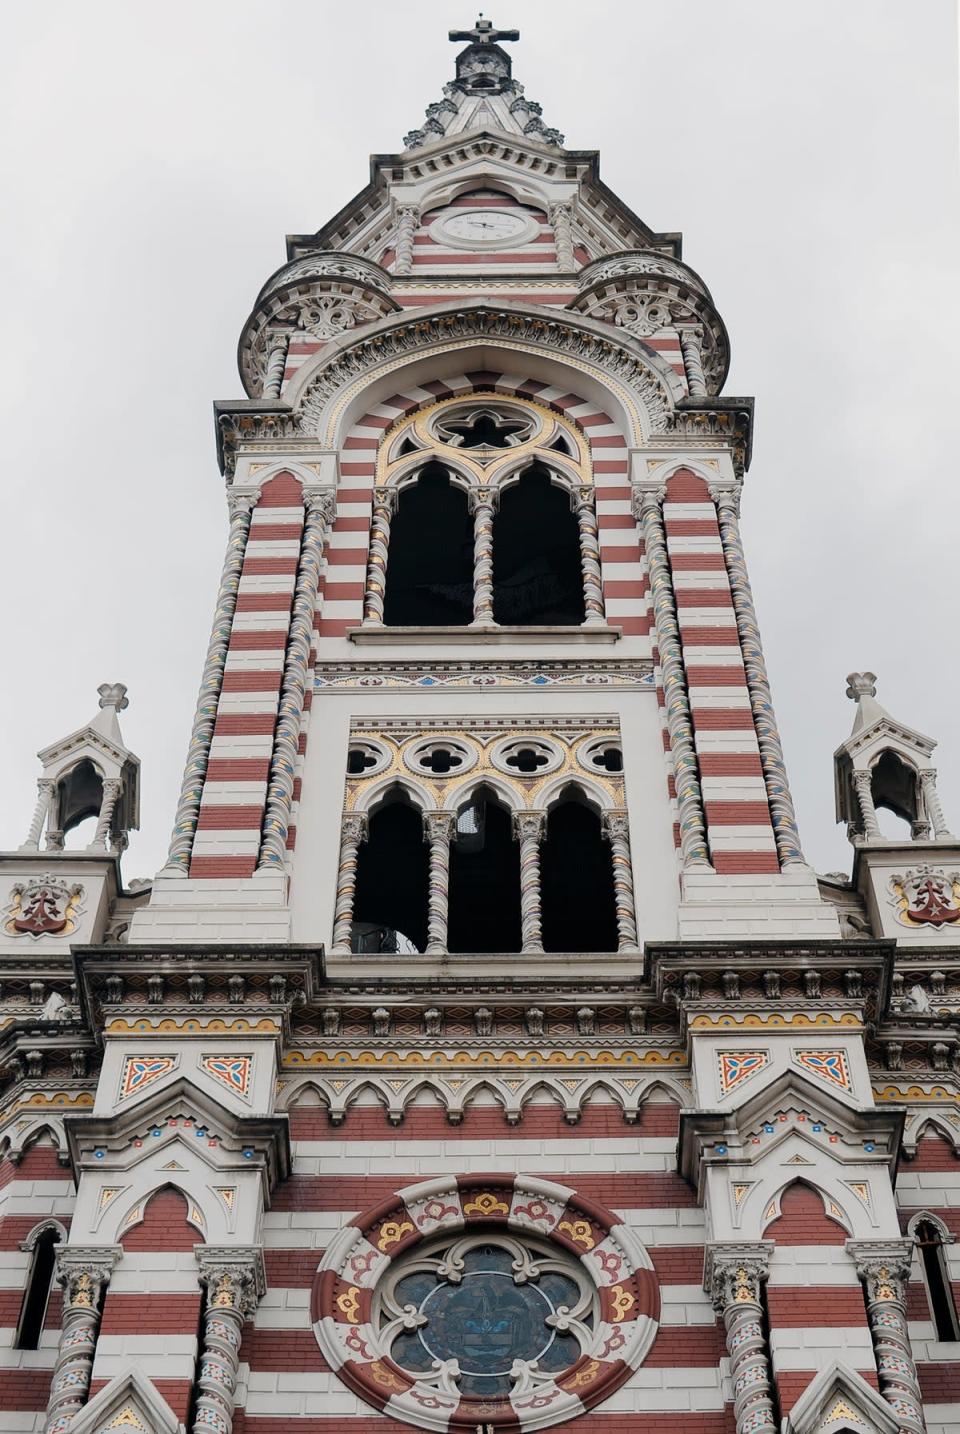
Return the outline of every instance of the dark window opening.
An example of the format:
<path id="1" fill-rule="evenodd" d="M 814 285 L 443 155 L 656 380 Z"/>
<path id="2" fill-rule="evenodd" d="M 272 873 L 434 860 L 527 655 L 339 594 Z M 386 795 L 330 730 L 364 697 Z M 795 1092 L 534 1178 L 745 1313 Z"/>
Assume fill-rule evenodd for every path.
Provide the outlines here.
<path id="1" fill-rule="evenodd" d="M 401 492 L 396 513 L 392 521 L 385 583 L 384 616 L 386 625 L 403 626 L 467 625 L 473 617 L 473 528 L 464 492 L 451 484 L 445 471 L 436 464 L 426 467 L 415 485 Z"/>
<path id="2" fill-rule="evenodd" d="M 568 441 L 563 435 L 559 435 L 550 446 L 554 450 L 565 454 L 570 455 L 570 446 Z"/>
<path id="3" fill-rule="evenodd" d="M 618 947 L 612 864 L 609 845 L 602 835 L 599 817 L 579 799 L 567 798 L 551 809 L 548 816 L 546 838 L 541 849 L 542 928 L 545 950 L 549 952 L 616 952 Z"/>
<path id="4" fill-rule="evenodd" d="M 546 471 L 538 465 L 523 474 L 518 483 L 503 490 L 493 532 L 494 584 L 494 618 L 501 625 L 582 625 L 585 616 L 577 519 L 571 509 L 568 493 L 552 484 Z"/>
<path id="5" fill-rule="evenodd" d="M 427 942 L 426 924 L 428 880 L 428 850 L 424 838 L 421 812 L 401 801 L 396 800 L 381 808 L 370 818 L 368 839 L 359 849 L 351 947 L 353 951 L 409 952 L 411 947 L 422 952 Z"/>
<path id="6" fill-rule="evenodd" d="M 520 748 L 511 752 L 505 759 L 506 765 L 519 772 L 528 774 L 535 773 L 539 768 L 548 764 L 549 760 L 548 755 L 534 748 Z"/>
<path id="7" fill-rule="evenodd" d="M 594 753 L 593 764 L 611 773 L 618 773 L 623 771 L 623 764 L 622 751 L 616 747 L 608 747 Z"/>
<path id="8" fill-rule="evenodd" d="M 403 442 L 400 447 L 398 456 L 407 456 L 415 453 L 418 451 L 416 446 L 408 436 Z"/>
<path id="9" fill-rule="evenodd" d="M 511 815 L 490 792 L 481 789 L 458 814 L 455 837 L 451 845 L 448 930 L 448 949 L 452 952 L 518 952 L 521 946 L 519 844 L 513 839 Z"/>
<path id="10" fill-rule="evenodd" d="M 376 757 L 371 753 L 361 748 L 353 748 L 348 751 L 347 768 L 348 775 L 360 775 L 367 769 L 373 767 L 376 763 Z"/>
<path id="11" fill-rule="evenodd" d="M 766 1281 L 762 1280 L 759 1284 L 759 1300 L 761 1308 L 761 1329 L 763 1341 L 763 1349 L 769 1352 L 771 1348 L 771 1325 Z M 774 1426 L 777 1430 L 781 1427 L 782 1415 L 780 1404 L 779 1390 L 776 1379 L 772 1379 L 770 1383 L 769 1394 L 773 1406 Z M 841 1429 L 837 1434 L 844 1434 Z"/>
<path id="12" fill-rule="evenodd" d="M 58 805 L 60 830 L 65 835 L 89 818 L 99 816 L 103 801 L 103 790 L 102 779 L 90 760 L 83 760 L 58 782 Z"/>
<path id="13" fill-rule="evenodd" d="M 464 759 L 460 753 L 443 748 L 438 748 L 421 755 L 419 759 L 419 764 L 436 774 L 443 775 L 462 766 Z"/>
<path id="14" fill-rule="evenodd" d="M 939 1342 L 956 1342 L 960 1337 L 960 1326 L 946 1263 L 943 1236 L 930 1221 L 920 1221 L 916 1228 L 915 1236 L 923 1267 L 931 1313 Z"/>
<path id="15" fill-rule="evenodd" d="M 887 810 L 902 821 L 911 824 L 918 819 L 917 784 L 915 772 L 894 753 L 887 751 L 882 754 L 872 770 L 871 789 L 875 808 Z"/>
<path id="16" fill-rule="evenodd" d="M 35 1242 L 28 1281 L 22 1304 L 15 1345 L 19 1349 L 37 1349 L 43 1327 L 53 1280 L 56 1248 L 60 1240 L 60 1232 L 51 1228 L 42 1232 Z"/>

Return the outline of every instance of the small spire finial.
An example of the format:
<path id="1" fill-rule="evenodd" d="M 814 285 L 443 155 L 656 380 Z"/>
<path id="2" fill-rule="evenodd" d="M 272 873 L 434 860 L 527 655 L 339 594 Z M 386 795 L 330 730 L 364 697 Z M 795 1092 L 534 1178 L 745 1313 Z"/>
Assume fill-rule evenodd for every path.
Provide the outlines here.
<path id="1" fill-rule="evenodd" d="M 847 675 L 846 697 L 858 702 L 864 697 L 876 698 L 876 674 L 869 672 L 857 673 L 855 672 Z"/>
<path id="2" fill-rule="evenodd" d="M 449 30 L 449 38 L 450 42 L 466 42 L 472 44 L 486 45 L 504 41 L 518 41 L 520 33 L 518 29 L 498 30 L 494 27 L 491 21 L 485 19 L 481 11 L 472 30 Z"/>
<path id="3" fill-rule="evenodd" d="M 129 701 L 126 696 L 127 688 L 123 683 L 105 684 L 98 686 L 99 704 L 101 709 L 111 707 L 119 712 L 125 710 L 129 705 Z"/>

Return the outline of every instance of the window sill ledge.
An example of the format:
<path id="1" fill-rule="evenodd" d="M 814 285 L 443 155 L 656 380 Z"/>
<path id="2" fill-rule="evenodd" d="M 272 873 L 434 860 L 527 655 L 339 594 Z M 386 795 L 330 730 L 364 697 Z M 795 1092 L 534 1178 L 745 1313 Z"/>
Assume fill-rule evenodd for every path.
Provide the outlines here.
<path id="1" fill-rule="evenodd" d="M 350 641 L 360 646 L 445 645 L 498 645 L 524 643 L 607 644 L 615 643 L 623 635 L 620 627 L 603 625 L 579 626 L 450 626 L 422 627 L 388 626 L 371 624 L 349 629 L 347 635 Z"/>

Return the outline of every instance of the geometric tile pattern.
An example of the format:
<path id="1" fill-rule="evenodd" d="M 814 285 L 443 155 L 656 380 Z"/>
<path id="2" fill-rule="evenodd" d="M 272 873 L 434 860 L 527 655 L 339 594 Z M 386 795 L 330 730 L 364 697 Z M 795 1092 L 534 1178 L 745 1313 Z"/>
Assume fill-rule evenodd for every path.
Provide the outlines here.
<path id="1" fill-rule="evenodd" d="M 800 1066 L 822 1080 L 846 1090 L 850 1090 L 851 1082 L 845 1053 L 842 1049 L 817 1051 L 803 1050 L 793 1052 L 794 1058 Z"/>
<path id="2" fill-rule="evenodd" d="M 201 1058 L 200 1065 L 205 1072 L 224 1085 L 234 1094 L 246 1098 L 249 1092 L 252 1061 L 251 1056 L 209 1055 Z"/>
<path id="3" fill-rule="evenodd" d="M 123 1100 L 140 1091 L 176 1067 L 177 1057 L 157 1057 L 145 1056 L 128 1056 L 124 1063 L 121 1081 L 119 1099 Z"/>
<path id="4" fill-rule="evenodd" d="M 724 1095 L 764 1068 L 769 1062 L 769 1054 L 765 1051 L 718 1052 L 718 1067 L 721 1090 Z"/>

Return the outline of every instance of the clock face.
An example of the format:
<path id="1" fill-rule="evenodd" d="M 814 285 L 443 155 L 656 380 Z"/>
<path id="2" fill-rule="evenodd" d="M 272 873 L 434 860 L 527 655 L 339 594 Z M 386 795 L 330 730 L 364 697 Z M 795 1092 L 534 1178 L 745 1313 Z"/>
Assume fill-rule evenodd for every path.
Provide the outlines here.
<path id="1" fill-rule="evenodd" d="M 528 243 L 536 234 L 539 228 L 534 221 L 522 215 L 495 209 L 462 209 L 447 212 L 438 219 L 433 227 L 436 239 L 449 246 L 474 249 L 501 248 L 506 244 Z"/>

